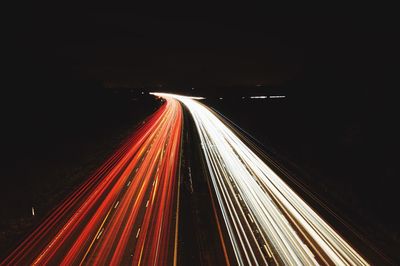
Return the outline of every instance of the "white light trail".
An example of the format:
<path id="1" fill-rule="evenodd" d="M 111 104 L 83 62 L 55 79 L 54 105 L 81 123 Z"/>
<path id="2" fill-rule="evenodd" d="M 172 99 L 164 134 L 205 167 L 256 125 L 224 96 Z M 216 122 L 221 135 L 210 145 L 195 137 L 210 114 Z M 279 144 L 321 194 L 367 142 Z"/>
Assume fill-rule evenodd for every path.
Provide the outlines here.
<path id="1" fill-rule="evenodd" d="M 316 265 L 320 264 L 349 265 L 369 265 L 366 261 L 331 227 L 296 194 L 283 180 L 240 140 L 238 136 L 221 121 L 209 108 L 190 97 L 170 94 L 151 93 L 160 97 L 172 97 L 178 99 L 188 108 L 194 119 L 201 141 L 202 149 L 204 153 L 211 179 L 211 183 L 217 199 L 237 263 L 242 264 L 265 264 L 271 262 L 287 265 Z"/>
<path id="2" fill-rule="evenodd" d="M 287 96 L 281 95 L 273 95 L 269 96 L 269 98 L 284 98 Z"/>
<path id="3" fill-rule="evenodd" d="M 266 96 L 250 96 L 251 99 L 265 99 L 268 97 Z"/>

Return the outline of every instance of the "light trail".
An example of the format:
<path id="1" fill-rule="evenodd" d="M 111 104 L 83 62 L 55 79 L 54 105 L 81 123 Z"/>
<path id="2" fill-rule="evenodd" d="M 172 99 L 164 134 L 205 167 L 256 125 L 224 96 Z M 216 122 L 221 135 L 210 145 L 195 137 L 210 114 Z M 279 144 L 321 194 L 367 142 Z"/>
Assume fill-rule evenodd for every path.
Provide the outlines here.
<path id="1" fill-rule="evenodd" d="M 55 209 L 32 234 L 27 237 L 0 265 L 111 265 L 129 264 L 134 265 L 157 265 L 175 261 L 177 227 L 175 222 L 178 206 L 178 170 L 179 166 L 182 124 L 182 108 L 177 100 L 169 98 L 107 162 L 92 176 Z"/>
<path id="2" fill-rule="evenodd" d="M 201 143 L 211 180 L 212 187 L 220 209 L 221 216 L 226 228 L 226 234 L 232 246 L 234 261 L 241 265 L 281 264 L 286 265 L 368 265 L 367 261 L 354 249 L 329 225 L 313 210 L 269 167 L 248 147 L 241 141 L 239 137 L 212 112 L 209 108 L 189 97 L 177 95 L 160 93 L 152 93 L 157 96 L 168 98 L 172 97 L 183 103 L 189 110 L 195 122 L 200 137 Z"/>

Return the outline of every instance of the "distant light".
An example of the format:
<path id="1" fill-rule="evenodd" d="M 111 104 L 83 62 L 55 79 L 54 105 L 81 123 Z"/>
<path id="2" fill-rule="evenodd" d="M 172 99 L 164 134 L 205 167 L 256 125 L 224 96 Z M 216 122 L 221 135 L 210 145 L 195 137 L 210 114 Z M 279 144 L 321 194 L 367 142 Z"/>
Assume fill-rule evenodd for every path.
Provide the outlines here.
<path id="1" fill-rule="evenodd" d="M 191 89 L 193 90 L 196 89 L 192 87 Z"/>
<path id="2" fill-rule="evenodd" d="M 250 96 L 251 99 L 263 99 L 267 98 L 267 96 Z"/>
<path id="3" fill-rule="evenodd" d="M 224 98 L 222 97 L 218 98 L 221 100 Z"/>
<path id="4" fill-rule="evenodd" d="M 243 97 L 240 98 L 245 99 L 244 95 Z"/>
<path id="5" fill-rule="evenodd" d="M 269 98 L 284 98 L 287 96 L 281 95 L 271 95 L 273 96 L 269 96 Z"/>
<path id="6" fill-rule="evenodd" d="M 172 94 L 168 93 L 156 92 L 149 92 L 150 95 L 153 95 L 159 97 L 168 98 L 173 97 L 181 99 L 185 99 L 202 100 L 206 98 L 204 97 L 187 96 Z"/>
<path id="7" fill-rule="evenodd" d="M 144 92 L 142 90 L 141 94 L 144 95 Z"/>
<path id="8" fill-rule="evenodd" d="M 264 86 L 261 84 L 256 84 L 257 88 L 258 87 Z"/>

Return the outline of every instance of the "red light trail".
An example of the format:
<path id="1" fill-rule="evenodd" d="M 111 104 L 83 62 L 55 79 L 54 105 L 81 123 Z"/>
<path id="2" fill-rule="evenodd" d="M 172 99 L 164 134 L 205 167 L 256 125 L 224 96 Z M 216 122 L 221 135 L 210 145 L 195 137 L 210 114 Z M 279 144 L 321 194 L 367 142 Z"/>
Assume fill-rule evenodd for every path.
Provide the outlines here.
<path id="1" fill-rule="evenodd" d="M 125 264 L 140 265 L 153 265 L 176 261 L 179 184 L 179 167 L 182 125 L 182 108 L 177 100 L 168 98 L 166 102 L 130 137 L 122 147 L 98 169 L 96 173 L 85 182 L 64 201 L 3 261 L 0 265 L 24 265 L 28 264 L 39 265 L 51 264 L 70 265 L 86 264 L 91 265 L 105 264 L 114 265 Z"/>

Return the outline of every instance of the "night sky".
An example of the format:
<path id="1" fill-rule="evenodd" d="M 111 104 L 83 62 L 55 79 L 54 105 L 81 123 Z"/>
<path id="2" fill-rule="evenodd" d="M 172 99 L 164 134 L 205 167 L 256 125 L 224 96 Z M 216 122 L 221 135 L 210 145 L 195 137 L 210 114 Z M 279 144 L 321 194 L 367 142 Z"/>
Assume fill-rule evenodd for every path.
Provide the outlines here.
<path id="1" fill-rule="evenodd" d="M 170 7 L 164 10 L 160 8 L 143 13 L 136 9 L 78 9 L 58 8 L 52 9 L 38 8 L 22 12 L 13 19 L 17 30 L 11 30 L 12 40 L 6 61 L 18 71 L 10 71 L 16 75 L 25 74 L 41 83 L 49 79 L 85 79 L 96 80 L 112 86 L 153 86 L 214 88 L 223 86 L 264 84 L 269 85 L 283 85 L 290 81 L 324 75 L 324 78 L 346 81 L 350 79 L 358 80 L 366 76 L 372 79 L 383 78 L 396 46 L 393 42 L 396 36 L 391 17 L 377 14 L 344 12 L 338 13 L 334 10 L 316 15 L 309 12 L 274 12 L 266 7 L 259 9 L 237 9 L 233 12 L 226 10 L 205 12 L 201 9 L 190 12 Z"/>

